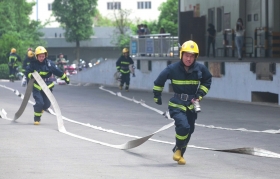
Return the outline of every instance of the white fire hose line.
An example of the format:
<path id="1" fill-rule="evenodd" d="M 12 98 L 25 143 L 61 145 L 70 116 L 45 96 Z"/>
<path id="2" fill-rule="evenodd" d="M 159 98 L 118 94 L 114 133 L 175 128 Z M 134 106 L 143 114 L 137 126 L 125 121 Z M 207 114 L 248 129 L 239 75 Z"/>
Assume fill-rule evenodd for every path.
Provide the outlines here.
<path id="1" fill-rule="evenodd" d="M 44 92 L 51 102 L 52 105 L 54 109 L 55 113 L 51 113 L 54 114 L 57 118 L 58 128 L 59 132 L 78 138 L 84 140 L 110 147 L 120 149 L 129 149 L 134 148 L 144 143 L 145 142 L 155 134 L 162 131 L 167 129 L 174 125 L 171 123 L 164 126 L 155 132 L 151 134 L 144 137 L 132 140 L 120 145 L 114 145 L 94 140 L 74 134 L 67 131 L 66 130 L 64 126 L 63 119 L 59 106 L 56 100 L 51 92 L 43 80 L 37 72 L 35 71 L 36 72 L 32 73 L 33 76 Z M 31 92 L 29 92 L 33 89 L 27 88 L 29 91 L 26 90 L 25 98 L 23 99 L 26 100 L 21 103 L 23 103 L 20 107 L 15 116 L 14 119 L 15 120 L 20 117 L 20 116 L 23 112 L 27 104 L 28 96 L 30 97 Z M 13 120 L 7 117 L 7 113 L 2 109 L 0 112 L 1 118 L 2 118 L 9 120 Z M 14 91 L 17 96 L 21 96 L 19 92 L 14 90 L 10 88 L 6 88 L 13 91 Z M 33 86 L 34 80 L 30 80 L 28 86 Z"/>
<path id="2" fill-rule="evenodd" d="M 280 154 L 276 153 L 266 150 L 258 148 L 252 147 L 248 147 L 233 149 L 226 149 L 222 150 L 210 148 L 193 146 L 194 145 L 188 145 L 188 147 L 193 148 L 201 149 L 206 150 L 218 151 L 225 152 L 236 153 L 252 155 L 266 157 L 276 158 L 280 158 Z M 168 111 L 167 112 L 163 112 L 155 108 L 146 105 L 144 101 L 138 101 L 134 99 L 134 96 L 132 99 L 124 96 L 119 92 L 115 93 L 112 91 L 103 88 L 105 87 L 101 86 L 100 85 L 99 89 L 110 93 L 127 100 L 135 102 L 137 104 L 141 104 L 142 106 L 152 110 L 164 116 L 168 119 L 171 120 L 175 120 L 171 118 Z M 272 132 L 270 131 L 272 130 L 258 131 L 243 129 L 233 129 L 218 127 L 214 127 L 215 128 L 219 129 L 234 130 L 240 130 L 250 132 L 260 132 L 276 134 L 278 134 L 274 132 L 276 131 Z M 204 125 L 201 125 L 201 128 L 202 127 L 206 127 L 213 128 L 213 127 Z M 174 143 L 166 142 L 169 144 L 174 145 L 176 144 Z M 200 126 L 200 125 L 201 124 L 195 124 L 199 126 Z"/>
<path id="3" fill-rule="evenodd" d="M 170 142 L 153 139 L 150 139 L 153 135 L 157 133 L 167 129 L 173 126 L 173 122 L 164 126 L 157 131 L 145 137 L 140 137 L 127 134 L 125 134 L 106 129 L 88 124 L 78 122 L 67 118 L 62 116 L 62 119 L 67 121 L 87 127 L 106 132 L 111 133 L 118 135 L 134 138 L 137 138 L 134 140 L 132 140 L 120 145 L 114 145 L 94 140 L 87 138 L 71 133 L 67 131 L 66 130 L 64 126 L 63 127 L 64 130 L 60 130 L 62 133 L 84 140 L 98 144 L 114 148 L 121 149 L 130 149 L 138 146 L 142 144 L 148 140 L 155 142 L 167 144 L 171 145 L 175 145 L 175 143 L 174 142 Z M 208 150 L 224 152 L 239 153 L 243 154 L 254 155 L 264 157 L 276 158 L 280 158 L 280 154 L 257 148 L 241 148 L 233 149 L 219 150 L 211 148 L 203 147 L 199 147 L 192 145 L 188 145 L 188 147 L 193 148 L 205 150 Z M 159 110 L 152 108 L 148 106 L 142 101 L 137 101 L 134 99 L 130 100 L 132 101 L 143 106 L 150 108 L 155 111 L 162 115 L 163 115 L 172 120 L 172 118 L 168 117 L 168 114 L 166 115 Z M 1 87 L 2 87 L 12 91 L 18 96 L 26 100 L 25 96 L 19 93 L 18 91 L 8 87 L 1 85 L 0 86 Z M 4 109 L 3 108 L 0 112 L 0 118 L 4 118 L 4 119 L 12 121 L 12 119 L 8 118 L 6 113 Z M 115 95 L 121 96 L 120 92 L 117 94 L 109 90 L 103 89 L 103 90 Z M 53 115 L 57 115 L 56 114 L 53 110 L 49 108 L 47 112 L 48 112 Z M 35 103 L 29 100 L 28 102 L 32 104 L 36 104 Z M 54 98 L 51 92 L 49 91 L 51 96 Z M 130 99 L 128 98 L 124 97 L 126 98 L 124 99 Z M 37 78 L 34 75 L 35 79 Z M 39 83 L 38 81 L 39 85 L 42 85 Z M 52 103 L 55 101 L 51 101 Z"/>
<path id="4" fill-rule="evenodd" d="M 132 99 L 124 96 L 119 92 L 115 93 L 109 90 L 103 88 L 105 87 L 101 86 L 100 85 L 99 89 L 103 90 L 115 95 L 115 94 L 119 97 L 120 97 L 129 101 L 132 101 L 138 104 L 141 104 L 142 106 L 154 111 L 166 117 L 167 119 L 172 120 L 173 120 L 170 116 L 168 111 L 164 112 L 157 109 L 149 106 L 145 104 L 145 102 L 141 100 L 142 101 L 138 101 L 134 99 L 134 96 Z M 208 128 L 215 129 L 227 130 L 234 131 L 250 132 L 257 133 L 263 133 L 276 134 L 280 134 L 280 128 L 279 130 L 275 130 L 271 129 L 261 131 L 255 130 L 251 130 L 243 128 L 236 128 L 238 129 L 230 128 L 218 127 L 211 125 L 207 125 L 195 123 L 196 126 Z"/>

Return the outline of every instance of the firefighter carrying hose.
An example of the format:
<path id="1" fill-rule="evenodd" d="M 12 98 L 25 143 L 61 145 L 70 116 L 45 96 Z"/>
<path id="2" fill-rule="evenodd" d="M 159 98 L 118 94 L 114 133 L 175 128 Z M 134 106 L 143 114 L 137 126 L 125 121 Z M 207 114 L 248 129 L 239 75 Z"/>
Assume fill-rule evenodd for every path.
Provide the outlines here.
<path id="1" fill-rule="evenodd" d="M 16 54 L 16 49 L 14 48 L 12 48 L 10 53 L 8 61 L 9 71 L 9 77 L 10 81 L 14 82 L 16 70 L 18 67 L 18 62 L 21 62 L 21 58 Z"/>
<path id="2" fill-rule="evenodd" d="M 47 51 L 44 47 L 40 46 L 38 46 L 35 50 L 35 56 L 37 60 L 35 61 L 31 61 L 29 65 L 27 66 L 25 75 L 30 79 L 33 78 L 32 73 L 36 70 L 45 82 L 49 89 L 52 91 L 54 84 L 52 80 L 50 78 L 53 74 L 59 77 L 63 80 L 64 80 L 68 85 L 70 81 L 66 74 L 56 67 L 54 63 L 51 60 L 47 59 L 47 55 L 48 55 Z M 39 125 L 43 111 L 43 110 L 47 110 L 50 106 L 51 105 L 50 101 L 46 95 L 36 81 L 34 82 L 33 91 L 33 96 L 35 100 L 36 104 L 32 107 L 34 107 L 34 125 Z"/>
<path id="3" fill-rule="evenodd" d="M 124 48 L 122 51 L 123 55 L 122 53 L 121 57 L 117 60 L 116 65 L 117 70 L 121 73 L 121 77 L 119 89 L 122 90 L 124 83 L 126 83 L 125 90 L 128 91 L 129 91 L 130 77 L 130 70 L 129 66 L 132 65 L 132 68 L 134 68 L 133 66 L 134 62 L 133 62 L 132 58 L 129 57 L 129 52 L 128 48 Z M 135 73 L 133 71 L 133 77 L 135 77 Z"/>
<path id="4" fill-rule="evenodd" d="M 173 160 L 177 161 L 177 163 L 181 165 L 185 165 L 187 163 L 183 157 L 188 143 L 194 130 L 194 125 L 197 118 L 197 114 L 200 110 L 199 102 L 208 92 L 211 86 L 212 76 L 208 70 L 207 67 L 195 61 L 199 54 L 199 49 L 196 43 L 190 40 L 185 42 L 182 46 L 180 50 L 180 58 L 181 60 L 170 65 L 162 71 L 158 77 L 154 82 L 153 90 L 155 103 L 161 105 L 162 103 L 161 94 L 163 90 L 165 82 L 169 79 L 171 82 L 174 93 L 173 97 L 169 101 L 168 107 L 170 115 L 175 121 L 175 128 L 176 136 L 175 134 L 176 143 L 173 149 Z"/>

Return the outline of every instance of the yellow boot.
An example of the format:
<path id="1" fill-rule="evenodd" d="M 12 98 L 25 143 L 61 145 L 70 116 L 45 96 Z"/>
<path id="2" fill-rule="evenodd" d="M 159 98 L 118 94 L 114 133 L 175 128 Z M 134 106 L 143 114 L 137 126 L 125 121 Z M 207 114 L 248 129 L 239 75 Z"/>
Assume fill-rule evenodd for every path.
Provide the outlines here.
<path id="1" fill-rule="evenodd" d="M 185 159 L 182 157 L 181 157 L 179 161 L 178 159 L 178 164 L 181 165 L 185 165 L 186 163 Z"/>
<path id="2" fill-rule="evenodd" d="M 41 123 L 39 121 L 35 121 L 34 124 L 35 125 L 39 125 Z"/>
<path id="3" fill-rule="evenodd" d="M 173 156 L 173 159 L 174 161 L 178 161 L 182 158 L 181 154 L 181 150 L 176 150 Z"/>

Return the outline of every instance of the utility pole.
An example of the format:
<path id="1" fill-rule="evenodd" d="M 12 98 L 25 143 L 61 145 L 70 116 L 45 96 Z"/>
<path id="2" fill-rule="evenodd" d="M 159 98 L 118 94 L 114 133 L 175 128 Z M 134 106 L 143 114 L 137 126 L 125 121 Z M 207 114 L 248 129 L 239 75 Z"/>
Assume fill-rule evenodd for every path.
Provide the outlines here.
<path id="1" fill-rule="evenodd" d="M 38 0 L 36 0 L 36 19 L 38 22 Z"/>

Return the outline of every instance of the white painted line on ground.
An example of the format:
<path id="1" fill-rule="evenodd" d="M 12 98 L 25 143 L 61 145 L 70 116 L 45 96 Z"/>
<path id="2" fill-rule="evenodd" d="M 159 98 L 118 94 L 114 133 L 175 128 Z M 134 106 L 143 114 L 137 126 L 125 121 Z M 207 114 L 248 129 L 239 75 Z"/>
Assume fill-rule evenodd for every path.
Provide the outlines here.
<path id="1" fill-rule="evenodd" d="M 138 139 L 136 139 L 120 145 L 114 145 L 98 141 L 80 136 L 69 132 L 64 128 L 66 130 L 61 130 L 60 132 L 80 139 L 95 143 L 114 148 L 121 149 L 128 149 L 136 147 L 142 144 L 148 140 L 155 142 L 173 145 L 175 145 L 175 143 L 174 142 L 170 142 L 152 139 L 149 138 L 153 136 L 153 135 L 157 133 L 167 129 L 173 126 L 173 122 L 164 126 L 157 131 L 145 137 L 140 137 L 122 133 L 116 132 L 112 130 L 105 129 L 88 124 L 81 123 L 67 118 L 62 116 L 62 119 L 67 121 L 70 122 L 88 127 L 106 132 L 129 137 L 136 138 Z M 254 155 L 264 157 L 276 158 L 280 158 L 280 154 L 269 151 L 263 149 L 255 148 L 247 148 L 229 149 L 225 149 L 223 150 L 204 147 L 199 147 L 192 145 L 188 145 L 189 148 L 193 148 L 205 150 L 208 150 L 224 152 L 237 153 L 243 154 Z M 11 121 L 13 119 L 8 118 L 6 112 L 3 108 L 0 112 L 0 118 L 6 119 Z M 146 107 L 151 108 L 147 105 L 145 105 L 143 101 L 137 101 L 134 99 L 130 100 Z M 10 88 L 4 86 L 4 87 L 4 88 L 8 89 L 12 91 L 16 94 L 23 99 L 23 95 L 19 95 L 17 91 Z M 103 90 L 108 92 L 114 95 L 121 96 L 121 94 L 117 94 L 109 90 L 103 89 Z M 51 110 L 53 109 L 49 109 L 50 114 L 57 115 Z M 35 103 L 29 100 L 28 102 L 32 104 L 36 104 Z M 154 110 L 159 113 L 160 111 L 158 110 Z M 124 99 L 130 99 L 126 97 L 125 97 Z M 165 116 L 165 113 L 161 114 Z M 3 87 L 2 85 L 0 85 L 0 87 Z"/>

